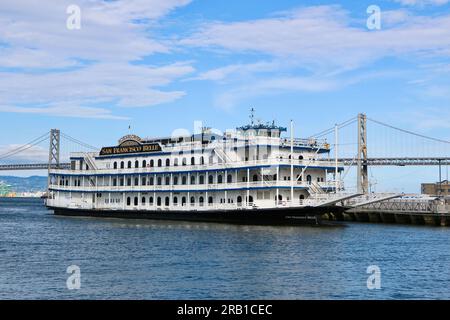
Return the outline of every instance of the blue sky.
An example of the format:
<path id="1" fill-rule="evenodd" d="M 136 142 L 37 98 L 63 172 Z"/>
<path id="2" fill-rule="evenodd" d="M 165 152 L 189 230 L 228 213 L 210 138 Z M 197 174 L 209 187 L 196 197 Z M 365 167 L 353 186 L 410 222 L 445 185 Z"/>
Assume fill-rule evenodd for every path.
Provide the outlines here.
<path id="1" fill-rule="evenodd" d="M 297 135 L 308 136 L 363 112 L 373 118 L 428 135 L 450 140 L 450 0 L 328 1 L 268 1 L 140 0 L 118 1 L 83 0 L 39 1 L 17 0 L 0 2 L 0 154 L 28 141 L 55 127 L 74 137 L 98 146 L 112 144 L 131 127 L 133 132 L 142 136 L 170 135 L 175 128 L 191 129 L 195 120 L 219 129 L 231 128 L 248 122 L 248 109 L 255 106 L 258 118 L 266 121 L 274 120 L 287 126 L 290 119 L 294 119 Z M 406 176 L 398 187 L 406 191 L 417 191 L 421 180 L 437 180 L 436 169 L 404 168 L 400 170 L 375 170 L 378 181 L 395 180 L 395 174 Z M 70 30 L 66 27 L 67 7 L 73 3 L 81 8 L 81 29 Z M 381 8 L 381 30 L 368 30 L 366 23 L 369 15 L 366 11 L 370 4 Z M 31 148 L 19 161 L 45 159 L 47 146 Z M 354 131 L 342 139 L 354 140 Z M 384 184 L 386 188 L 396 186 L 394 182 Z"/>

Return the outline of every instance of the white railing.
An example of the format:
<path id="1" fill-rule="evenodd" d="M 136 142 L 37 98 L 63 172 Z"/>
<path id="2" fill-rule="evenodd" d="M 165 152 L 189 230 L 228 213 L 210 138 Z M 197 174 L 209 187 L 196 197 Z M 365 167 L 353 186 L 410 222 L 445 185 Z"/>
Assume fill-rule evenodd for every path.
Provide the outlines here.
<path id="1" fill-rule="evenodd" d="M 259 181 L 253 182 L 228 183 L 216 184 L 208 184 L 164 185 L 148 185 L 116 186 L 65 186 L 54 184 L 50 185 L 50 189 L 63 191 L 108 192 L 150 192 L 159 191 L 174 192 L 189 191 L 208 190 L 212 191 L 226 189 L 230 191 L 240 189 L 264 187 L 271 187 L 275 188 L 280 187 L 291 187 L 291 181 Z M 334 187 L 334 184 L 329 182 L 316 183 L 318 188 L 330 188 Z M 296 181 L 293 187 L 298 187 L 309 188 L 311 185 L 305 182 Z"/>
<path id="2" fill-rule="evenodd" d="M 131 174 L 160 173 L 165 173 L 169 174 L 175 172 L 210 170 L 224 171 L 230 168 L 235 168 L 253 166 L 267 166 L 290 165 L 291 161 L 290 159 L 269 158 L 269 159 L 243 161 L 237 161 L 221 163 L 198 165 L 186 165 L 154 167 L 138 168 L 113 169 L 109 168 L 97 168 L 94 173 L 105 174 Z M 333 161 L 321 159 L 312 160 L 306 159 L 302 160 L 294 159 L 292 160 L 293 165 L 308 166 L 308 168 L 323 167 L 323 166 L 333 168 L 335 167 L 335 162 Z M 92 171 L 81 170 L 53 169 L 50 173 L 57 174 L 65 174 L 70 173 L 80 175 L 88 175 L 92 174 Z"/>

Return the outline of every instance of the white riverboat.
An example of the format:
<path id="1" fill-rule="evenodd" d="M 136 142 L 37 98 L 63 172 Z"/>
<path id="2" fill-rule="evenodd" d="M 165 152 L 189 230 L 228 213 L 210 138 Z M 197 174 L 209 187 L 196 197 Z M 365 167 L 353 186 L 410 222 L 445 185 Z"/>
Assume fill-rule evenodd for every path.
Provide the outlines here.
<path id="1" fill-rule="evenodd" d="M 335 204 L 352 196 L 336 192 L 344 189 L 339 177 L 344 167 L 330 155 L 330 145 L 324 140 L 283 137 L 287 129 L 276 125 L 256 123 L 252 120 L 250 124 L 222 134 L 205 127 L 195 134 L 160 138 L 141 138 L 135 135 L 124 136 L 116 146 L 106 147 L 95 153 L 71 153 L 71 167 L 67 169 L 52 169 L 49 173 L 49 195 L 46 203 L 57 215 L 208 221 L 259 224 L 277 224 L 318 223 L 320 214 L 331 212 L 342 212 L 343 207 Z"/>

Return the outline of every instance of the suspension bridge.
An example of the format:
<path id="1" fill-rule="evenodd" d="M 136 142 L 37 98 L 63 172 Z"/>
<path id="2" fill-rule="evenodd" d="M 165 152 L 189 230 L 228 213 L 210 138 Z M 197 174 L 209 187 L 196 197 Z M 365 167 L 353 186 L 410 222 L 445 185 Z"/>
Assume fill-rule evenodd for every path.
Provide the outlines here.
<path id="1" fill-rule="evenodd" d="M 403 129 L 368 117 L 364 113 L 308 137 L 312 139 L 325 139 L 329 141 L 334 141 L 330 155 L 348 167 L 356 167 L 357 172 L 357 192 L 364 194 L 369 192 L 369 168 L 384 166 L 439 166 L 439 181 L 442 181 L 442 175 L 441 168 L 450 164 L 450 141 Z M 58 168 L 70 168 L 69 157 L 70 151 L 62 158 L 61 153 L 62 146 L 70 144 L 75 148 L 71 151 L 81 151 L 92 152 L 100 149 L 75 138 L 57 129 L 53 129 L 48 132 L 19 147 L 10 150 L 0 155 L 0 170 L 6 171 L 25 170 L 48 170 Z M 20 163 L 14 159 L 44 143 L 49 143 L 48 161 Z"/>

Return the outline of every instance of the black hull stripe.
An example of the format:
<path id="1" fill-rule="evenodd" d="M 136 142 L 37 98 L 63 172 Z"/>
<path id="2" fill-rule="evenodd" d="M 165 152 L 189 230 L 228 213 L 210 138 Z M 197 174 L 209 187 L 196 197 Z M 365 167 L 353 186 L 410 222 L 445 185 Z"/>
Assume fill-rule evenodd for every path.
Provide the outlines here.
<path id="1" fill-rule="evenodd" d="M 251 210 L 222 210 L 200 211 L 153 211 L 109 210 L 69 209 L 66 208 L 49 207 L 56 215 L 67 216 L 94 217 L 129 219 L 169 220 L 178 221 L 211 222 L 262 225 L 311 225 L 320 224 L 320 215 L 332 212 L 341 212 L 342 208 L 335 207 L 320 207 L 284 208 L 259 209 Z"/>

